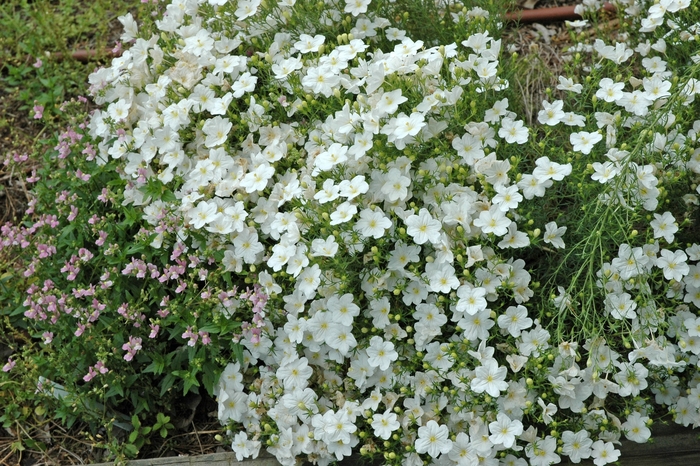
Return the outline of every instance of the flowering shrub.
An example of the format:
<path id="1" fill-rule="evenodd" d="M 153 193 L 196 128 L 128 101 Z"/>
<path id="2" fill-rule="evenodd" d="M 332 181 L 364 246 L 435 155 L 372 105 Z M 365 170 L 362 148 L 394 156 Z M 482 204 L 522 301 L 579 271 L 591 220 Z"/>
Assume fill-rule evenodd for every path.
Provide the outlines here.
<path id="1" fill-rule="evenodd" d="M 64 191 L 58 180 L 37 193 L 43 204 L 56 207 L 30 227 L 8 227 L 9 245 L 44 231 L 30 243 L 38 258 L 26 266 L 28 278 L 61 265 L 61 281 L 29 284 L 25 315 L 49 345 L 91 349 L 90 357 L 65 377 L 66 358 L 53 374 L 90 393 L 148 410 L 141 400 L 163 396 L 177 382 L 185 392 L 201 384 L 218 396 L 220 421 L 230 427 L 237 457 L 256 457 L 263 445 L 285 465 L 302 456 L 323 465 L 356 452 L 394 464 L 548 464 L 592 458 L 597 466 L 618 460 L 617 440 L 648 441 L 651 423 L 666 410 L 680 425 L 700 424 L 700 376 L 696 369 L 700 352 L 700 247 L 696 242 L 700 164 L 698 105 L 700 54 L 675 55 L 673 49 L 692 50 L 698 33 L 697 8 L 682 0 L 617 2 L 629 19 L 628 42 L 580 44 L 571 51 L 569 71 L 543 105 L 532 128 L 509 108 L 517 99 L 503 70 L 517 60 L 503 51 L 496 12 L 450 4 L 442 9 L 453 43 L 426 43 L 400 27 L 410 18 L 389 5 L 358 1 L 294 2 L 176 0 L 167 6 L 154 31 L 141 31 L 129 16 L 121 18 L 130 49 L 90 77 L 91 92 L 102 108 L 85 124 L 94 144 L 67 133 L 58 149 L 67 178 L 105 187 L 98 200 Z"/>

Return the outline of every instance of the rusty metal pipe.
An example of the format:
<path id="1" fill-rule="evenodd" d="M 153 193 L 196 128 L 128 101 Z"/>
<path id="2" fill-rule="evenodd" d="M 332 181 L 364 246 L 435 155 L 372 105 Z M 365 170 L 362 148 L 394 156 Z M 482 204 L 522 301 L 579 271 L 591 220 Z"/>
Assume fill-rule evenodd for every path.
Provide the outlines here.
<path id="1" fill-rule="evenodd" d="M 582 19 L 582 17 L 574 12 L 576 6 L 564 6 L 560 7 L 545 8 L 529 10 L 523 10 L 514 12 L 506 13 L 505 16 L 506 21 L 520 23 L 530 23 L 535 22 L 542 23 Z M 609 2 L 606 2 L 602 9 L 611 12 L 615 12 L 617 8 Z"/>
<path id="2" fill-rule="evenodd" d="M 575 6 L 563 6 L 561 7 L 556 7 L 517 11 L 504 14 L 506 21 L 518 23 L 528 23 L 537 22 L 542 23 L 581 19 L 580 15 L 574 13 Z M 112 58 L 121 56 L 121 51 L 115 53 L 110 50 L 100 53 L 96 50 L 86 50 L 77 50 L 69 55 L 74 59 L 84 63 L 101 58 Z M 602 9 L 609 12 L 615 12 L 617 8 L 609 2 L 606 2 Z M 60 60 L 64 59 L 64 54 L 59 52 L 53 54 L 53 58 Z"/>

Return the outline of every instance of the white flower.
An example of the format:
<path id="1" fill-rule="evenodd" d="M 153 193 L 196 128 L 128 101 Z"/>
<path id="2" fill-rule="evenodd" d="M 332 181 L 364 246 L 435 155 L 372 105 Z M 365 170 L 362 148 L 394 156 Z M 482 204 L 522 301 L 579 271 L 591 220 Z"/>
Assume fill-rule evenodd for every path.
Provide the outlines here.
<path id="1" fill-rule="evenodd" d="M 582 84 L 574 83 L 573 79 L 567 78 L 563 76 L 558 76 L 559 84 L 555 87 L 560 90 L 564 90 L 572 92 L 579 94 L 582 92 L 583 86 Z"/>
<path id="2" fill-rule="evenodd" d="M 547 188 L 553 185 L 552 179 L 540 179 L 530 174 L 525 174 L 517 184 L 520 189 L 522 190 L 524 198 L 529 200 L 535 197 L 543 197 Z"/>
<path id="3" fill-rule="evenodd" d="M 401 89 L 396 89 L 389 92 L 384 92 L 373 107 L 373 111 L 378 113 L 379 115 L 384 116 L 392 114 L 397 111 L 400 104 L 406 102 L 408 99 L 402 95 Z"/>
<path id="4" fill-rule="evenodd" d="M 243 461 L 244 458 L 253 457 L 257 457 L 261 444 L 259 441 L 255 441 L 248 439 L 247 432 L 241 431 L 234 436 L 232 443 L 232 449 L 236 455 L 237 461 Z"/>
<path id="5" fill-rule="evenodd" d="M 275 375 L 283 384 L 286 390 L 291 392 L 297 389 L 302 390 L 308 386 L 308 381 L 313 373 L 313 369 L 309 366 L 307 357 L 303 357 L 278 368 Z"/>
<path id="6" fill-rule="evenodd" d="M 584 154 L 589 154 L 596 143 L 602 140 L 602 135 L 596 131 L 592 133 L 584 131 L 581 131 L 576 133 L 572 133 L 570 136 L 570 141 L 573 146 L 573 150 L 582 152 Z"/>
<path id="7" fill-rule="evenodd" d="M 471 445 L 468 434 L 464 432 L 457 433 L 455 441 L 453 443 L 452 449 L 449 453 L 449 458 L 457 464 L 457 466 L 470 466 L 474 464 L 478 464 L 479 459 L 473 446 Z"/>
<path id="8" fill-rule="evenodd" d="M 336 209 L 330 216 L 331 221 L 330 222 L 331 225 L 336 225 L 347 222 L 357 213 L 357 207 L 353 204 L 346 201 L 339 205 L 338 205 Z"/>
<path id="9" fill-rule="evenodd" d="M 526 446 L 525 452 L 530 459 L 530 466 L 548 466 L 559 463 L 562 459 L 556 454 L 557 444 L 557 438 L 550 436 L 546 436 L 545 439 L 541 439 L 537 438 Z"/>
<path id="10" fill-rule="evenodd" d="M 425 426 L 421 426 L 418 430 L 418 437 L 415 443 L 416 453 L 428 453 L 432 458 L 436 458 L 443 453 L 449 453 L 452 448 L 452 442 L 449 438 L 449 428 L 445 425 L 439 425 L 435 420 L 429 420 Z"/>
<path id="11" fill-rule="evenodd" d="M 459 280 L 456 275 L 454 267 L 446 262 L 441 263 L 434 262 L 426 264 L 425 268 L 426 272 L 426 277 L 429 283 L 431 291 L 438 293 L 450 293 L 453 289 L 457 289 L 460 284 Z"/>
<path id="12" fill-rule="evenodd" d="M 368 362 L 370 366 L 378 368 L 382 371 L 388 369 L 392 361 L 398 360 L 398 353 L 395 351 L 393 343 L 384 340 L 378 336 L 373 336 L 370 341 L 370 345 L 367 349 Z"/>
<path id="13" fill-rule="evenodd" d="M 533 171 L 533 176 L 541 183 L 551 179 L 555 181 L 560 181 L 571 173 L 572 167 L 571 163 L 561 164 L 551 161 L 547 156 L 536 159 L 536 167 Z"/>
<path id="14" fill-rule="evenodd" d="M 618 166 L 612 162 L 607 161 L 602 164 L 598 162 L 594 162 L 592 166 L 595 172 L 591 176 L 592 179 L 601 183 L 605 183 L 613 178 L 618 174 L 619 170 Z"/>
<path id="15" fill-rule="evenodd" d="M 621 425 L 622 429 L 628 439 L 638 443 L 646 443 L 649 439 L 651 435 L 651 432 L 646 423 L 650 419 L 646 416 L 642 416 L 639 412 L 636 411 L 629 415 L 626 422 Z"/>
<path id="16" fill-rule="evenodd" d="M 527 309 L 521 305 L 516 306 L 510 306 L 507 308 L 505 313 L 498 316 L 497 322 L 500 328 L 507 330 L 509 334 L 517 338 L 521 335 L 521 331 L 526 329 L 532 326 L 533 320 L 527 316 Z"/>
<path id="17" fill-rule="evenodd" d="M 416 245 L 409 245 L 400 241 L 395 244 L 394 250 L 390 254 L 389 261 L 386 267 L 390 270 L 398 271 L 403 270 L 409 263 L 416 262 L 420 259 L 419 255 L 421 247 Z"/>
<path id="18" fill-rule="evenodd" d="M 563 448 L 562 452 L 569 457 L 570 461 L 574 463 L 580 463 L 581 460 L 589 458 L 591 453 L 591 446 L 593 442 L 589 437 L 589 433 L 585 430 L 581 430 L 575 433 L 567 430 L 562 434 Z"/>
<path id="19" fill-rule="evenodd" d="M 614 102 L 623 97 L 624 83 L 615 83 L 612 79 L 608 78 L 603 78 L 599 83 L 600 88 L 595 94 L 598 98 L 603 100 L 607 102 Z"/>
<path id="20" fill-rule="evenodd" d="M 378 239 L 384 236 L 385 231 L 392 226 L 391 220 L 385 216 L 381 209 L 375 209 L 377 210 L 365 209 L 360 212 L 360 217 L 353 228 L 364 237 L 370 237 Z"/>
<path id="21" fill-rule="evenodd" d="M 360 195 L 368 192 L 369 188 L 369 184 L 365 181 L 365 177 L 361 175 L 357 175 L 350 180 L 343 180 L 338 184 L 340 196 L 347 198 L 347 200 L 351 200 Z"/>
<path id="22" fill-rule="evenodd" d="M 441 222 L 433 218 L 428 210 L 424 208 L 421 208 L 418 214 L 414 214 L 405 219 L 405 223 L 407 227 L 407 232 L 413 239 L 416 244 L 423 244 L 427 242 L 436 243 L 440 240 Z"/>
<path id="23" fill-rule="evenodd" d="M 516 437 L 523 433 L 523 423 L 516 419 L 512 420 L 506 415 L 499 412 L 497 416 L 497 420 L 489 424 L 489 429 L 491 433 L 489 440 L 495 445 L 501 444 L 506 448 L 511 448 L 515 443 Z"/>
<path id="24" fill-rule="evenodd" d="M 637 306 L 637 303 L 631 299 L 631 295 L 627 293 L 620 294 L 610 294 L 606 296 L 605 303 L 606 309 L 615 319 L 633 319 L 637 317 L 635 310 Z"/>
<path id="25" fill-rule="evenodd" d="M 543 421 L 547 426 L 554 421 L 552 417 L 558 410 L 557 406 L 552 403 L 545 404 L 544 400 L 542 398 L 538 397 L 537 401 L 539 406 L 542 408 L 542 417 Z"/>
<path id="26" fill-rule="evenodd" d="M 375 413 L 373 416 L 371 425 L 374 430 L 374 435 L 384 440 L 388 440 L 394 430 L 399 429 L 400 425 L 398 421 L 398 416 L 393 412 L 386 410 L 383 414 Z"/>
<path id="27" fill-rule="evenodd" d="M 556 248 L 565 248 L 565 244 L 562 238 L 567 229 L 565 226 L 561 227 L 557 226 L 556 222 L 550 222 L 545 225 L 545 232 L 543 238 L 544 242 L 550 244 Z"/>
<path id="28" fill-rule="evenodd" d="M 310 267 L 305 268 L 297 278 L 297 285 L 300 292 L 308 298 L 312 298 L 321 282 L 320 278 L 321 274 L 321 270 L 318 264 L 315 264 Z"/>
<path id="29" fill-rule="evenodd" d="M 340 82 L 340 77 L 328 66 L 321 66 L 319 67 L 312 67 L 307 70 L 307 74 L 302 79 L 302 84 L 306 90 L 317 94 L 321 94 L 326 97 L 330 97 L 333 93 L 333 89 L 337 87 Z"/>
<path id="30" fill-rule="evenodd" d="M 409 136 L 415 136 L 425 125 L 425 118 L 422 113 L 415 112 L 408 116 L 402 113 L 397 117 L 395 122 L 394 122 L 392 134 L 395 139 L 402 139 Z"/>
<path id="31" fill-rule="evenodd" d="M 214 221 L 218 215 L 217 205 L 213 202 L 201 201 L 195 208 L 189 210 L 188 214 L 191 220 L 191 224 L 194 228 L 199 229 L 203 227 L 204 225 Z"/>
<path id="32" fill-rule="evenodd" d="M 541 124 L 545 124 L 550 126 L 554 126 L 560 122 L 561 122 L 564 116 L 563 105 L 563 100 L 557 100 L 550 104 L 547 100 L 543 100 L 543 110 L 538 111 L 538 120 Z"/>
<path id="33" fill-rule="evenodd" d="M 340 324 L 336 324 L 331 327 L 325 339 L 326 344 L 331 348 L 335 349 L 344 357 L 346 357 L 351 349 L 357 347 L 357 342 L 352 333 L 352 325 L 348 326 Z"/>
<path id="34" fill-rule="evenodd" d="M 612 442 L 603 442 L 602 440 L 598 440 L 592 444 L 591 451 L 591 456 L 593 459 L 593 463 L 597 466 L 602 466 L 606 464 L 612 463 L 617 461 L 620 455 L 620 451 L 615 448 Z"/>
<path id="35" fill-rule="evenodd" d="M 463 285 L 458 288 L 457 293 L 459 299 L 455 307 L 456 310 L 460 312 L 464 312 L 470 315 L 474 315 L 486 309 L 487 305 L 486 298 L 485 300 L 486 290 L 482 287 L 472 287 L 468 285 Z"/>
<path id="36" fill-rule="evenodd" d="M 666 211 L 661 215 L 654 213 L 654 220 L 650 221 L 650 225 L 654 230 L 654 238 L 659 238 L 663 237 L 667 243 L 672 243 L 674 239 L 674 235 L 679 229 L 674 217 L 670 212 Z"/>
<path id="37" fill-rule="evenodd" d="M 688 274 L 690 270 L 688 265 L 686 262 L 688 258 L 686 254 L 681 250 L 672 251 L 664 249 L 660 250 L 660 257 L 657 258 L 656 265 L 658 268 L 662 268 L 664 276 L 667 280 L 674 280 L 678 282 L 682 281 L 684 276 Z"/>
<path id="38" fill-rule="evenodd" d="M 411 183 L 411 179 L 408 177 L 403 175 L 400 169 L 395 168 L 391 168 L 385 177 L 385 181 L 381 188 L 381 192 L 386 195 L 386 198 L 391 202 L 393 202 L 406 199 L 408 193 L 408 189 Z"/>
<path id="39" fill-rule="evenodd" d="M 325 37 L 321 35 L 317 35 L 313 37 L 307 34 L 301 34 L 298 41 L 294 43 L 294 48 L 296 48 L 300 53 L 304 54 L 312 52 L 317 52 L 319 48 L 325 41 Z"/>
<path id="40" fill-rule="evenodd" d="M 523 200 L 523 196 L 518 191 L 518 186 L 516 185 L 505 186 L 501 185 L 497 185 L 494 187 L 497 193 L 497 194 L 492 201 L 501 211 L 506 212 L 512 209 L 516 209 L 519 203 Z"/>
<path id="41" fill-rule="evenodd" d="M 255 14 L 262 0 L 240 0 L 237 5 L 238 6 L 234 13 L 238 20 L 241 21 Z"/>
<path id="42" fill-rule="evenodd" d="M 264 162 L 254 167 L 253 171 L 246 174 L 240 182 L 240 186 L 248 193 L 253 193 L 264 190 L 275 172 L 275 168 L 266 162 Z"/>
<path id="43" fill-rule="evenodd" d="M 478 218 L 473 221 L 473 224 L 481 229 L 484 234 L 492 233 L 497 236 L 502 236 L 506 234 L 511 221 L 500 209 L 495 206 L 491 206 L 489 210 L 481 211 Z"/>
<path id="44" fill-rule="evenodd" d="M 311 247 L 311 255 L 313 256 L 334 257 L 338 251 L 339 245 L 336 241 L 334 235 L 331 235 L 325 239 L 321 238 L 313 239 Z"/>
<path id="45" fill-rule="evenodd" d="M 524 126 L 522 121 L 520 120 L 515 121 L 505 116 L 501 121 L 501 126 L 498 132 L 499 136 L 505 139 L 506 143 L 511 143 L 524 144 L 528 139 L 528 129 Z"/>
<path id="46" fill-rule="evenodd" d="M 219 116 L 212 117 L 214 118 L 206 120 L 202 128 L 203 133 L 206 135 L 205 144 L 206 147 L 211 148 L 223 144 L 226 140 L 229 132 L 233 125 L 227 118 L 223 118 Z"/>
<path id="47" fill-rule="evenodd" d="M 236 80 L 231 87 L 233 94 L 233 98 L 238 98 L 242 97 L 244 93 L 254 92 L 257 81 L 257 77 L 253 76 L 248 72 L 245 72 Z"/>
<path id="48" fill-rule="evenodd" d="M 494 397 L 498 397 L 500 392 L 508 389 L 508 384 L 504 381 L 508 370 L 503 366 L 499 366 L 495 359 L 490 359 L 482 362 L 482 365 L 475 369 L 475 376 L 471 381 L 470 385 L 472 390 L 477 393 L 485 392 Z"/>
<path id="49" fill-rule="evenodd" d="M 625 110 L 639 116 L 645 116 L 648 112 L 648 107 L 653 103 L 652 100 L 647 97 L 647 92 L 640 90 L 636 90 L 630 93 L 624 92 L 621 98 L 617 99 L 616 103 L 621 106 L 624 106 Z"/>

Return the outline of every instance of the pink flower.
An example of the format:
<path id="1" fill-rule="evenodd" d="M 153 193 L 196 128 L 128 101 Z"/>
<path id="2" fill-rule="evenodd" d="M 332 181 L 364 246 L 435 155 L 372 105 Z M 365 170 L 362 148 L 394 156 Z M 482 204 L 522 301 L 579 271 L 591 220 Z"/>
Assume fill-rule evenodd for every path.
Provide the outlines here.
<path id="1" fill-rule="evenodd" d="M 33 110 L 35 112 L 33 118 L 36 119 L 42 119 L 43 117 L 44 106 L 38 105 L 34 105 Z"/>
<path id="2" fill-rule="evenodd" d="M 91 365 L 89 368 L 88 374 L 86 374 L 83 378 L 84 381 L 87 382 L 91 381 L 97 374 L 97 371 L 96 373 Z"/>
<path id="3" fill-rule="evenodd" d="M 16 363 L 16 361 L 14 361 L 10 358 L 9 358 L 7 363 L 3 366 L 3 372 L 8 372 L 14 368 Z"/>
<path id="4" fill-rule="evenodd" d="M 38 68 L 42 67 L 43 63 L 41 59 L 39 58 L 37 58 L 36 62 L 32 65 L 36 68 Z"/>
<path id="5" fill-rule="evenodd" d="M 95 365 L 95 369 L 99 371 L 102 375 L 110 371 L 109 370 L 104 364 L 102 361 L 98 361 Z"/>
<path id="6" fill-rule="evenodd" d="M 188 326 L 186 332 L 182 333 L 182 338 L 189 338 L 188 345 L 189 346 L 195 346 L 195 345 L 199 338 L 199 334 L 193 332 L 191 326 Z"/>
<path id="7" fill-rule="evenodd" d="M 49 344 L 52 342 L 54 336 L 53 332 L 47 332 L 49 331 L 42 333 L 42 337 L 44 340 L 44 344 L 48 345 Z"/>
<path id="8" fill-rule="evenodd" d="M 129 342 L 123 344 L 122 349 L 128 353 L 122 357 L 127 361 L 131 361 L 138 350 L 142 349 L 142 339 L 137 337 L 129 336 Z"/>

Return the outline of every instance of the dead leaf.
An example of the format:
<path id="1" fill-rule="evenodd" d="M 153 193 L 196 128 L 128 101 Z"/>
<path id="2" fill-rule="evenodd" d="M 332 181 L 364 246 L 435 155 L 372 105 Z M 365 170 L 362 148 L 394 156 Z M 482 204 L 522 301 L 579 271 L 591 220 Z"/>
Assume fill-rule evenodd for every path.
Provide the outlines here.
<path id="1" fill-rule="evenodd" d="M 539 0 L 525 0 L 523 3 L 522 8 L 527 9 L 534 9 Z"/>

